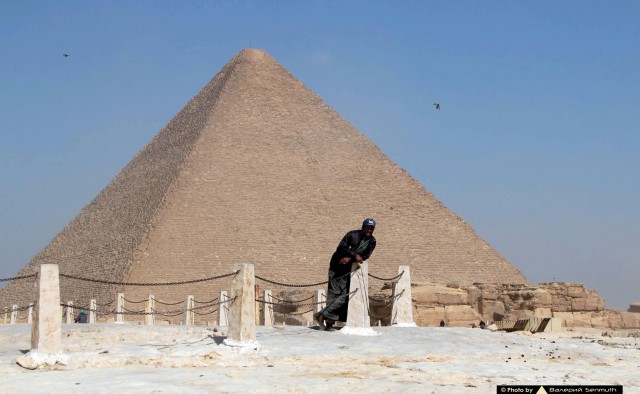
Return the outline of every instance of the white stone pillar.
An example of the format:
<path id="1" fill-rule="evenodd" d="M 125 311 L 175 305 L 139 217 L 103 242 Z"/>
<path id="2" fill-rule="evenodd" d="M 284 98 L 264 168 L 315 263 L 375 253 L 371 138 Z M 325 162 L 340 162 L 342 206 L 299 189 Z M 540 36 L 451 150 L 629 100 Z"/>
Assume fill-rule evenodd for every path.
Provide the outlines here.
<path id="1" fill-rule="evenodd" d="M 272 290 L 265 290 L 263 294 L 265 303 L 263 305 L 263 321 L 264 326 L 274 326 L 274 317 L 273 304 L 271 304 L 273 301 Z"/>
<path id="2" fill-rule="evenodd" d="M 28 324 L 32 324 L 33 323 L 34 309 L 34 303 L 30 303 L 29 305 L 27 321 Z"/>
<path id="3" fill-rule="evenodd" d="M 218 316 L 219 326 L 228 326 L 228 317 L 229 309 L 227 292 L 221 290 L 219 298 L 220 303 L 219 305 Z"/>
<path id="4" fill-rule="evenodd" d="M 194 315 L 193 311 L 194 305 L 194 299 L 193 295 L 188 295 L 186 298 L 185 303 L 184 324 L 187 325 L 193 325 L 194 323 Z"/>
<path id="5" fill-rule="evenodd" d="M 347 322 L 346 327 L 351 328 L 365 328 L 370 327 L 370 319 L 368 311 L 369 302 L 368 297 L 368 263 L 363 261 L 358 269 L 358 263 L 352 263 L 352 269 L 350 283 L 350 288 L 349 292 L 352 293 L 349 298 Z"/>
<path id="6" fill-rule="evenodd" d="M 323 289 L 319 289 L 315 291 L 314 301 L 315 305 L 314 306 L 314 313 L 316 313 L 322 310 L 326 305 L 326 296 L 325 292 L 327 292 Z"/>
<path id="7" fill-rule="evenodd" d="M 400 326 L 415 327 L 416 325 L 413 319 L 412 298 L 411 288 L 410 267 L 408 266 L 399 266 L 398 274 L 402 273 L 402 276 L 398 280 L 393 293 L 394 299 L 392 305 L 392 315 L 391 324 Z"/>
<path id="8" fill-rule="evenodd" d="M 227 339 L 233 343 L 251 342 L 255 341 L 256 326 L 255 325 L 255 286 L 254 268 L 253 264 L 239 263 L 234 265 L 234 271 L 240 271 L 234 277 L 232 284 L 230 295 L 231 303 L 229 310 L 229 318 L 227 334 Z"/>
<path id="9" fill-rule="evenodd" d="M 116 319 L 114 323 L 124 324 L 124 314 L 123 316 L 124 308 L 124 293 L 117 293 Z"/>
<path id="10" fill-rule="evenodd" d="M 154 325 L 155 323 L 155 300 L 154 295 L 149 295 L 149 299 L 147 305 L 145 309 L 146 314 L 145 317 L 145 321 L 146 325 Z"/>
<path id="11" fill-rule="evenodd" d="M 18 305 L 13 304 L 15 305 L 12 306 L 10 320 L 10 324 L 16 324 L 17 321 Z"/>
<path id="12" fill-rule="evenodd" d="M 40 353 L 57 353 L 61 351 L 61 331 L 62 317 L 60 313 L 59 267 L 55 264 L 42 264 L 39 268 L 39 272 L 37 284 L 37 299 L 35 307 L 34 321 L 32 327 L 32 334 L 31 343 L 32 351 L 36 351 Z"/>
<path id="13" fill-rule="evenodd" d="M 66 324 L 70 324 L 74 323 L 74 310 L 73 305 L 74 305 L 73 301 L 68 301 L 66 307 L 65 315 L 66 319 Z"/>
<path id="14" fill-rule="evenodd" d="M 96 323 L 97 309 L 97 303 L 96 299 L 92 299 L 90 300 L 89 311 L 89 322 L 90 324 L 94 324 Z"/>

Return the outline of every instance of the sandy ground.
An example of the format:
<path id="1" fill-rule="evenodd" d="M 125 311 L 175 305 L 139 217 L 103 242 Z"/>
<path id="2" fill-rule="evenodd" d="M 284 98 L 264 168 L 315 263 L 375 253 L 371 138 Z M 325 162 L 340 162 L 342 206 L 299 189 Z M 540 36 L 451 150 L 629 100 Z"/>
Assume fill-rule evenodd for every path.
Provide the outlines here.
<path id="1" fill-rule="evenodd" d="M 346 392 L 403 393 L 407 392 L 434 393 L 495 393 L 498 384 L 563 384 L 568 385 L 609 384 L 624 385 L 624 393 L 640 393 L 640 339 L 632 337 L 607 337 L 597 330 L 528 335 L 467 328 L 410 327 L 375 327 L 376 336 L 345 335 L 342 331 L 322 332 L 312 328 L 295 326 L 277 327 L 257 327 L 257 344 L 238 348 L 224 344 L 224 329 L 210 327 L 112 325 L 63 325 L 63 348 L 68 357 L 68 363 L 29 371 L 16 364 L 16 359 L 30 349 L 30 325 L 0 325 L 0 373 L 3 392 L 60 393 L 81 390 L 87 392 L 203 393 L 214 392 L 262 392 L 305 393 Z"/>

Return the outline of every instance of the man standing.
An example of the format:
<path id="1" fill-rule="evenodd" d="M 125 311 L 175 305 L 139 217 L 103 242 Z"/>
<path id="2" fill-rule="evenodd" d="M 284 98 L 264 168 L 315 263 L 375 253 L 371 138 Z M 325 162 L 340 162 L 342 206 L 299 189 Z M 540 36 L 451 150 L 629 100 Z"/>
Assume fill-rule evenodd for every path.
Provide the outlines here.
<path id="1" fill-rule="evenodd" d="M 84 309 L 81 309 L 79 314 L 74 320 L 75 323 L 87 323 L 87 316 Z"/>
<path id="2" fill-rule="evenodd" d="M 327 306 L 320 311 L 314 314 L 314 318 L 317 322 L 321 330 L 325 331 L 331 328 L 336 321 L 341 321 L 345 322 L 347 318 L 348 301 L 349 295 L 351 266 L 353 262 L 361 263 L 370 257 L 376 245 L 376 239 L 372 236 L 376 223 L 371 217 L 364 220 L 361 230 L 354 230 L 349 232 L 343 237 L 331 258 L 328 276 Z"/>

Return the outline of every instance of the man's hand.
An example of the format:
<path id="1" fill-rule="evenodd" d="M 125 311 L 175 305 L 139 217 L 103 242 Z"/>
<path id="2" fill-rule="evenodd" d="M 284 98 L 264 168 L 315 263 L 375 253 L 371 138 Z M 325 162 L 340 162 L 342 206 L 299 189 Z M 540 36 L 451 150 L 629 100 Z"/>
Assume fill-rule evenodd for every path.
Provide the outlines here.
<path id="1" fill-rule="evenodd" d="M 349 257 L 345 257 L 340 260 L 340 264 L 346 264 L 350 262 L 351 258 Z"/>
<path id="2" fill-rule="evenodd" d="M 356 258 L 356 262 L 361 263 L 363 262 L 363 260 L 361 256 L 360 255 L 356 255 L 355 260 Z"/>

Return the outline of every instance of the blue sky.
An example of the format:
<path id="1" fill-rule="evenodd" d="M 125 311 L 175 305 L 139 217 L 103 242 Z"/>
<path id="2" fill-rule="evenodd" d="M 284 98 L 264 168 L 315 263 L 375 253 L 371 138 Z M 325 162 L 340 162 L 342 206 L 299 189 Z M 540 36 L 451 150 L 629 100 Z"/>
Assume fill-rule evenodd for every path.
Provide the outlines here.
<path id="1" fill-rule="evenodd" d="M 637 282 L 640 277 L 640 49 L 640 3 L 633 1 L 602 2 L 426 1 L 221 1 L 217 2 L 123 1 L 42 1 L 20 2 L 0 1 L 0 278 L 13 276 L 60 231 L 161 128 L 240 50 L 249 46 L 266 50 L 465 221 L 535 283 L 555 280 L 583 283 L 607 299 L 607 306 L 625 309 L 640 298 Z M 434 110 L 433 102 L 441 103 L 441 111 Z"/>

